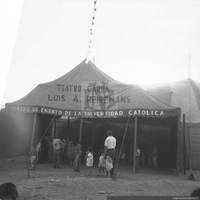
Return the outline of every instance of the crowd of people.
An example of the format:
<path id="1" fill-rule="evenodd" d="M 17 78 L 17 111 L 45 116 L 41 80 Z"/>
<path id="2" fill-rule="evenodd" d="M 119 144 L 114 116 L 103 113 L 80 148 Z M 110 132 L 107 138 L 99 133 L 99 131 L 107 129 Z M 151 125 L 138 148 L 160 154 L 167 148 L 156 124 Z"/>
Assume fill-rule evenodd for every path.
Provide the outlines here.
<path id="1" fill-rule="evenodd" d="M 60 168 L 60 164 L 64 165 L 68 164 L 74 166 L 73 170 L 80 173 L 80 165 L 83 154 L 82 150 L 82 146 L 80 142 L 72 142 L 69 138 L 65 139 L 60 139 L 58 135 L 53 139 L 50 137 L 44 137 L 43 142 L 43 146 L 41 142 L 34 141 L 29 153 L 31 169 L 35 170 L 38 162 L 41 163 L 52 163 L 54 168 Z M 113 132 L 110 130 L 107 131 L 107 137 L 102 148 L 98 163 L 99 171 L 97 175 L 99 176 L 105 173 L 105 176 L 113 176 L 114 172 L 114 166 L 116 161 L 125 164 L 125 152 L 123 147 L 121 152 L 116 150 L 116 139 L 113 135 Z M 139 172 L 139 168 L 147 163 L 148 163 L 149 167 L 154 167 L 156 170 L 158 166 L 157 162 L 158 158 L 158 151 L 156 143 L 153 145 L 151 140 L 149 140 L 148 144 L 141 143 L 137 145 L 135 155 L 136 153 L 136 172 Z M 89 169 L 89 175 L 93 172 L 94 159 L 92 147 L 88 147 L 84 157 L 85 157 L 85 161 L 86 165 Z"/>
<path id="2" fill-rule="evenodd" d="M 48 145 L 48 153 L 45 153 L 46 157 L 42 163 L 47 162 L 52 163 L 54 168 L 60 168 L 60 164 L 64 165 L 69 164 L 73 166 L 74 171 L 80 172 L 80 168 L 81 158 L 83 154 L 82 150 L 82 146 L 80 142 L 72 142 L 69 138 L 65 139 L 60 139 L 57 134 L 53 141 L 51 138 L 47 137 L 44 138 Z M 113 176 L 114 172 L 114 164 L 116 156 L 115 154 L 116 140 L 113 136 L 111 129 L 107 133 L 107 137 L 105 140 L 104 148 L 103 146 L 102 149 L 101 154 L 99 158 L 99 173 L 96 175 L 99 176 L 105 173 L 105 177 Z M 29 158 L 32 171 L 35 170 L 38 162 L 41 162 L 41 155 L 44 156 L 44 151 L 42 154 L 42 146 L 41 142 L 34 141 L 29 153 Z M 93 170 L 94 160 L 93 151 L 91 147 L 88 147 L 84 157 L 85 157 L 85 161 L 86 165 L 89 169 L 88 175 L 92 175 L 91 174 Z"/>
<path id="3" fill-rule="evenodd" d="M 158 150 L 157 145 L 155 142 L 154 145 L 150 139 L 147 144 L 143 143 L 140 143 L 139 148 L 137 145 L 136 156 L 137 159 L 136 164 L 137 168 L 139 168 L 139 162 L 142 167 L 146 164 L 151 168 L 153 167 L 153 168 L 157 169 L 158 167 Z"/>
<path id="4" fill-rule="evenodd" d="M 53 140 L 49 137 L 45 137 L 46 143 L 47 141 L 47 146 L 42 148 L 42 143 L 40 142 L 34 141 L 29 153 L 29 154 L 31 169 L 35 170 L 37 165 L 37 163 L 43 164 L 44 163 L 52 163 L 54 168 L 60 168 L 60 164 L 65 165 L 67 164 L 74 165 L 74 171 L 79 171 L 80 159 L 82 152 L 81 148 L 82 148 L 81 144 L 78 142 L 72 142 L 69 138 L 61 140 L 57 135 Z M 47 154 L 46 152 L 48 149 Z"/>

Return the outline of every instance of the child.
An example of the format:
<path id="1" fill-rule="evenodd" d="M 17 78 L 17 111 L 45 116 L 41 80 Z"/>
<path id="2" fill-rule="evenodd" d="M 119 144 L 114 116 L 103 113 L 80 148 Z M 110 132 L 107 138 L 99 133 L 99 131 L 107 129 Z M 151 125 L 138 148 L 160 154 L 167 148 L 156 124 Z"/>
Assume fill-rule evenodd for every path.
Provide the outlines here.
<path id="1" fill-rule="evenodd" d="M 106 177 L 107 177 L 109 173 L 110 173 L 113 168 L 113 163 L 112 159 L 108 154 L 106 157 Z"/>
<path id="2" fill-rule="evenodd" d="M 37 145 L 37 141 L 34 141 L 33 145 L 30 150 L 29 154 L 31 162 L 31 169 L 34 170 L 35 170 L 36 166 L 37 166 L 38 158 L 38 153 L 39 149 L 38 151 L 39 146 Z"/>
<path id="3" fill-rule="evenodd" d="M 86 166 L 90 168 L 90 172 L 89 172 L 88 176 L 91 175 L 91 174 L 93 170 L 93 153 L 91 147 L 89 147 L 87 148 L 86 157 Z"/>
<path id="4" fill-rule="evenodd" d="M 98 176 L 102 175 L 103 173 L 104 175 L 105 163 L 104 154 L 104 150 L 101 151 L 101 156 L 99 157 L 99 161 L 98 168 L 99 166 L 99 171 L 97 175 Z"/>
<path id="5" fill-rule="evenodd" d="M 139 166 L 140 156 L 140 148 L 139 150 L 138 146 L 136 146 L 136 172 L 140 171 L 139 170 Z"/>

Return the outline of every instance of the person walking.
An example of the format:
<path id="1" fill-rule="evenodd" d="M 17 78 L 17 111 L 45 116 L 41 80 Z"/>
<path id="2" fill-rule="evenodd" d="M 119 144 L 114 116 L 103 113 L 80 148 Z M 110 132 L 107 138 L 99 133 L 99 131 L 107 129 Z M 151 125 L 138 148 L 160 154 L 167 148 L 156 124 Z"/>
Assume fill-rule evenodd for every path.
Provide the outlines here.
<path id="1" fill-rule="evenodd" d="M 114 138 L 112 130 L 108 130 L 107 133 L 107 139 L 106 137 L 104 145 L 105 159 L 108 155 L 112 161 L 112 169 L 110 171 L 110 175 L 112 176 L 114 175 L 114 171 L 115 157 L 115 153 L 116 141 L 117 143 L 115 136 Z"/>

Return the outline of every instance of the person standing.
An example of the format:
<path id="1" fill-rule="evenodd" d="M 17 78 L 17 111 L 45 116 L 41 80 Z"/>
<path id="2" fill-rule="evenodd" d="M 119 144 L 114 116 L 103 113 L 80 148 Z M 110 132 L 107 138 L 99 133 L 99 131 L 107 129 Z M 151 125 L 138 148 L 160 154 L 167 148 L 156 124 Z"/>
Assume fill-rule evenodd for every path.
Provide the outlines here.
<path id="1" fill-rule="evenodd" d="M 47 138 L 49 137 L 45 136 L 44 139 L 43 137 L 40 143 L 41 143 L 40 153 L 39 151 L 38 159 L 38 163 L 40 164 L 44 164 L 48 162 L 48 152 L 49 150 Z"/>
<path id="2" fill-rule="evenodd" d="M 153 166 L 152 165 L 153 159 L 153 149 L 152 142 L 153 141 L 149 140 L 148 148 L 147 149 L 147 153 L 148 157 L 149 167 Z"/>
<path id="3" fill-rule="evenodd" d="M 29 154 L 31 163 L 31 169 L 34 170 L 35 170 L 37 165 L 38 159 L 38 150 L 39 152 L 38 147 L 38 142 L 36 141 L 34 141 L 33 145 L 30 150 Z"/>
<path id="4" fill-rule="evenodd" d="M 66 164 L 66 158 L 67 154 L 66 156 L 67 152 L 66 154 L 67 150 L 67 143 L 65 139 L 64 138 L 62 142 L 61 153 L 61 164 L 64 165 Z"/>
<path id="5" fill-rule="evenodd" d="M 115 157 L 115 152 L 116 142 L 117 142 L 115 137 L 113 137 L 113 133 L 112 130 L 108 130 L 107 133 L 107 139 L 106 137 L 104 145 L 105 159 L 108 155 L 112 160 L 112 166 L 113 166 L 111 170 L 110 171 L 110 175 L 113 176 L 114 174 L 114 169 L 115 159 L 114 161 Z"/>
<path id="6" fill-rule="evenodd" d="M 53 141 L 53 160 L 54 168 L 60 168 L 60 163 L 61 149 L 62 145 L 63 145 L 61 140 L 56 136 L 56 137 Z"/>
<path id="7" fill-rule="evenodd" d="M 82 145 L 78 142 L 75 148 L 75 159 L 73 165 L 74 163 L 74 171 L 79 172 L 81 171 L 79 171 L 80 165 L 80 161 L 82 153 Z"/>
<path id="8" fill-rule="evenodd" d="M 86 157 L 86 165 L 90 170 L 88 175 L 92 175 L 91 174 L 93 170 L 93 152 L 91 147 L 89 147 L 87 148 Z"/>
<path id="9" fill-rule="evenodd" d="M 111 172 L 112 168 L 113 170 L 113 163 L 112 158 L 108 155 L 106 156 L 106 160 L 105 163 L 106 161 L 105 167 L 106 165 L 105 169 L 106 167 L 106 177 L 108 177 L 109 172 L 112 177 Z"/>
<path id="10" fill-rule="evenodd" d="M 153 160 L 154 168 L 157 169 L 157 155 L 158 153 L 157 146 L 155 143 L 153 151 Z"/>
<path id="11" fill-rule="evenodd" d="M 98 176 L 102 175 L 103 173 L 104 175 L 105 165 L 104 151 L 103 149 L 101 152 L 101 156 L 99 158 L 99 164 L 98 162 L 99 171 L 97 175 Z"/>
<path id="12" fill-rule="evenodd" d="M 75 160 L 75 156 L 76 146 L 74 142 L 71 144 L 69 155 L 70 165 L 74 165 L 73 164 Z"/>
<path id="13" fill-rule="evenodd" d="M 139 170 L 139 166 L 140 156 L 140 148 L 139 150 L 138 146 L 136 146 L 136 172 L 140 171 Z"/>

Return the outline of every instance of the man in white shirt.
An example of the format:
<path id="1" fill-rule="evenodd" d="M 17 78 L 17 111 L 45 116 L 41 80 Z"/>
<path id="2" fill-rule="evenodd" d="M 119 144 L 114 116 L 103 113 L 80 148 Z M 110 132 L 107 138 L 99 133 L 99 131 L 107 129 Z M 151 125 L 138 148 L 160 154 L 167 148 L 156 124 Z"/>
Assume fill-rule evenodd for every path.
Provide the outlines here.
<path id="1" fill-rule="evenodd" d="M 105 158 L 107 157 L 105 156 L 110 156 L 110 159 L 111 157 L 113 163 L 113 167 L 111 171 L 110 172 L 111 177 L 114 173 L 114 168 L 115 152 L 116 142 L 116 138 L 113 137 L 113 133 L 112 130 L 108 130 L 107 133 L 107 138 L 105 140 L 104 146 Z"/>
<path id="2" fill-rule="evenodd" d="M 53 141 L 53 156 L 54 154 L 53 158 L 54 168 L 60 168 L 60 163 L 61 149 L 63 143 L 62 142 L 57 136 Z"/>

